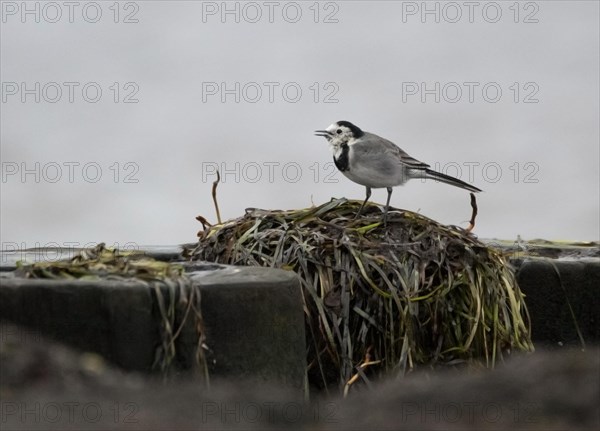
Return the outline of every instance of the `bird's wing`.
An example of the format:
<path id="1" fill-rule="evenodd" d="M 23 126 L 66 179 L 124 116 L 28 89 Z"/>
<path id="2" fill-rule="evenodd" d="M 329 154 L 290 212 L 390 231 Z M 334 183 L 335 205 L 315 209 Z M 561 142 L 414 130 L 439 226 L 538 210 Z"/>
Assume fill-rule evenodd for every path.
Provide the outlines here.
<path id="1" fill-rule="evenodd" d="M 408 168 L 424 170 L 431 166 L 412 157 L 390 141 L 373 134 L 365 132 L 364 136 L 360 138 L 358 142 L 352 145 L 357 157 L 364 159 L 375 158 L 387 158 Z"/>

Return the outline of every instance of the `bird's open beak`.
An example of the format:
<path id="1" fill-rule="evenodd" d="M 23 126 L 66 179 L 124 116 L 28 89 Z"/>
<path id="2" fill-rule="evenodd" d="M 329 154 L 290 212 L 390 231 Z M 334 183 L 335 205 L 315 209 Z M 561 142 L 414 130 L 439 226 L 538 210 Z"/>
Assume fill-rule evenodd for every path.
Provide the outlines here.
<path id="1" fill-rule="evenodd" d="M 331 132 L 330 132 L 326 130 L 317 130 L 316 132 L 315 130 L 315 135 L 318 136 L 329 138 L 331 136 Z"/>

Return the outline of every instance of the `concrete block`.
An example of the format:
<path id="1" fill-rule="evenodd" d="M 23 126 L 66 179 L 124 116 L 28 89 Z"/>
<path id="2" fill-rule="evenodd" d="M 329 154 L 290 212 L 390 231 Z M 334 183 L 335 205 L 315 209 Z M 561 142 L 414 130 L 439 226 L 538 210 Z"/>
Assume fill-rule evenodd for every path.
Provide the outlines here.
<path id="1" fill-rule="evenodd" d="M 525 300 L 531 317 L 532 327 L 532 338 L 534 345 L 555 346 L 581 346 L 577 330 L 577 325 L 586 344 L 598 344 L 600 340 L 600 263 L 596 260 L 566 261 L 543 259 L 539 260 L 524 260 L 517 263 L 518 267 L 516 275 L 520 288 L 526 295 Z M 569 302 L 573 311 L 569 309 Z"/>
<path id="2" fill-rule="evenodd" d="M 206 353 L 211 377 L 242 377 L 247 380 L 255 379 L 298 389 L 303 389 L 306 363 L 304 321 L 299 281 L 294 273 L 276 269 L 232 267 L 196 264 L 189 267 L 191 279 L 201 290 L 201 306 L 208 349 Z M 2 319 L 18 324 L 79 349 L 98 353 L 113 363 L 127 370 L 151 372 L 157 346 L 160 342 L 160 316 L 154 291 L 143 283 L 134 281 L 22 279 L 5 274 L 0 280 L 0 315 Z M 178 354 L 174 361 L 178 370 L 185 371 L 193 368 L 197 341 L 192 319 L 176 342 Z M 168 293 L 165 286 L 163 296 Z"/>

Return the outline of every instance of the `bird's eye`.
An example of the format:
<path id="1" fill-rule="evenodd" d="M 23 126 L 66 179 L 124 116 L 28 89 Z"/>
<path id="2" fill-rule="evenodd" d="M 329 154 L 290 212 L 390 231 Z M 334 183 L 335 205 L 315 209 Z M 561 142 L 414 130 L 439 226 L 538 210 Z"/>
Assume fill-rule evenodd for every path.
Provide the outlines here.
<path id="1" fill-rule="evenodd" d="M 342 132 L 342 130 L 341 129 L 337 129 L 336 133 L 339 134 L 343 133 Z"/>

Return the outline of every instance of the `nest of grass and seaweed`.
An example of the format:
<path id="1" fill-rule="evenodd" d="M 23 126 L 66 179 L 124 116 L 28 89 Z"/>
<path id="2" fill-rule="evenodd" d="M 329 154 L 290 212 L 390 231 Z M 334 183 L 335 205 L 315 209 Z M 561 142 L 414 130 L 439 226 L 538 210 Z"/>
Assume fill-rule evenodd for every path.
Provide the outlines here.
<path id="1" fill-rule="evenodd" d="M 500 252 L 485 245 L 472 234 L 460 227 L 443 225 L 413 212 L 390 208 L 386 230 L 383 225 L 381 207 L 368 203 L 360 217 L 354 219 L 361 202 L 335 199 L 318 207 L 288 211 L 247 210 L 244 216 L 217 225 L 205 227 L 195 248 L 188 250 L 190 259 L 229 264 L 271 267 L 295 271 L 300 277 L 306 317 L 309 381 L 314 386 L 322 388 L 336 384 L 346 392 L 353 383 L 392 374 L 400 376 L 420 366 L 470 364 L 491 367 L 506 354 L 516 351 L 532 351 L 529 318 L 522 294 L 510 267 Z"/>
<path id="2" fill-rule="evenodd" d="M 196 369 L 208 385 L 208 374 L 206 360 L 204 355 L 205 339 L 200 304 L 200 288 L 190 281 L 182 265 L 159 261 L 136 251 L 120 251 L 116 249 L 106 248 L 104 243 L 100 243 L 96 247 L 82 250 L 71 259 L 54 261 L 45 261 L 24 265 L 18 262 L 15 275 L 24 278 L 66 280 L 113 281 L 134 281 L 145 284 L 155 295 L 157 307 L 161 317 L 160 329 L 161 341 L 156 350 L 154 368 L 159 370 L 167 379 L 175 369 L 174 363 L 176 356 L 176 341 L 184 328 L 192 320 L 198 339 L 195 356 Z"/>

